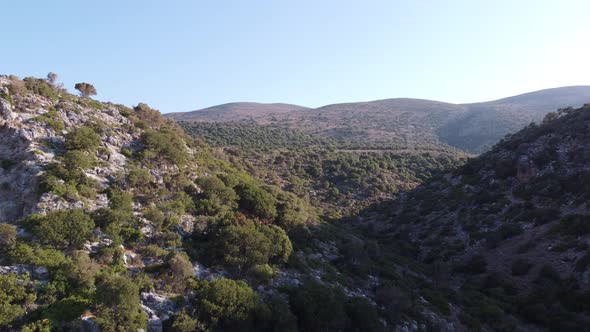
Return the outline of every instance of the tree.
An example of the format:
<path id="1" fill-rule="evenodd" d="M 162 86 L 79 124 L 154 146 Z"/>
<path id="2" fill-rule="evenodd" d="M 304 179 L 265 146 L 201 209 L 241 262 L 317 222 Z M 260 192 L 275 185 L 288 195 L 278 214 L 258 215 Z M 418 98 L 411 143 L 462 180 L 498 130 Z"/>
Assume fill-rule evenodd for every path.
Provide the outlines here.
<path id="1" fill-rule="evenodd" d="M 94 223 L 92 219 L 80 209 L 72 210 L 58 210 L 49 212 L 45 216 L 41 215 L 35 215 L 28 217 L 25 221 L 26 227 L 31 227 L 36 236 L 42 241 L 53 245 L 57 247 L 65 247 L 69 246 L 78 247 L 91 238 L 93 233 Z"/>
<path id="2" fill-rule="evenodd" d="M 193 274 L 193 267 L 187 255 L 184 253 L 174 252 L 176 253 L 172 253 L 168 261 L 170 269 L 171 284 L 178 290 L 184 290 L 186 282 Z"/>
<path id="3" fill-rule="evenodd" d="M 100 145 L 101 141 L 101 137 L 96 133 L 94 129 L 86 126 L 82 126 L 70 132 L 66 135 L 65 148 L 68 150 L 84 150 L 88 152 L 92 152 Z"/>
<path id="4" fill-rule="evenodd" d="M 16 238 L 17 234 L 16 229 L 12 226 L 8 224 L 0 224 L 0 251 L 3 249 L 8 249 L 13 247 L 16 242 Z"/>
<path id="5" fill-rule="evenodd" d="M 255 215 L 263 219 L 273 220 L 277 214 L 275 198 L 268 192 L 252 183 L 245 182 L 238 185 L 235 189 L 240 198 L 239 201 L 240 208 L 246 210 Z"/>
<path id="6" fill-rule="evenodd" d="M 289 238 L 283 229 L 277 226 L 273 225 L 260 225 L 259 228 L 262 233 L 269 239 L 270 243 L 269 261 L 272 263 L 281 264 L 287 262 L 293 249 L 292 245 Z"/>
<path id="7" fill-rule="evenodd" d="M 266 236 L 256 228 L 255 224 L 251 221 L 247 221 L 245 225 L 232 225 L 224 227 L 215 235 L 211 242 L 213 246 L 213 255 L 221 260 L 227 266 L 234 269 L 239 273 L 245 272 L 255 265 L 264 264 L 268 263 L 272 244 Z"/>
<path id="8" fill-rule="evenodd" d="M 136 331 L 141 328 L 145 329 L 147 323 L 145 315 L 141 310 L 139 294 L 139 286 L 132 280 L 126 277 L 118 275 L 107 275 L 100 282 L 97 288 L 96 294 L 97 310 L 97 319 L 102 331 L 108 332 L 113 331 Z"/>
<path id="9" fill-rule="evenodd" d="M 55 84 L 57 81 L 58 75 L 56 73 L 50 72 L 47 75 L 47 80 L 51 85 L 55 85 Z"/>
<path id="10" fill-rule="evenodd" d="M 201 323 L 197 320 L 193 318 L 183 309 L 182 311 L 174 314 L 171 318 L 172 323 L 169 330 L 173 332 L 189 332 L 200 331 L 204 330 Z"/>
<path id="11" fill-rule="evenodd" d="M 240 327 L 240 330 L 248 330 L 252 323 L 257 312 L 261 309 L 262 304 L 258 295 L 243 281 L 236 281 L 224 278 L 219 278 L 203 285 L 203 286 L 197 293 L 198 302 L 197 306 L 201 319 L 210 322 L 211 327 L 220 326 L 232 331 L 231 327 Z"/>
<path id="12" fill-rule="evenodd" d="M 95 87 L 91 84 L 84 82 L 80 83 L 77 83 L 74 88 L 79 91 L 81 97 L 87 97 L 98 94 L 97 93 Z"/>
<path id="13" fill-rule="evenodd" d="M 10 274 L 8 275 L 0 275 L 0 326 L 6 327 L 10 327 L 15 320 L 25 314 L 24 305 L 33 303 L 36 298 L 35 293 L 31 293 L 27 290 L 26 286 L 29 282 L 27 275 L 18 276 L 14 274 Z"/>

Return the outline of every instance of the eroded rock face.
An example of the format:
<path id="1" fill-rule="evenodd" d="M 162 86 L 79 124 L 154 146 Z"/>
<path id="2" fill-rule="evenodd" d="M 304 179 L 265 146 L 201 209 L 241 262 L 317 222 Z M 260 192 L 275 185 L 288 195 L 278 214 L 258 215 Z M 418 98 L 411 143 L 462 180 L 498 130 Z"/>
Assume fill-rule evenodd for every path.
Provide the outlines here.
<path id="1" fill-rule="evenodd" d="M 7 121 L 0 129 L 0 222 L 11 222 L 29 213 L 34 205 L 34 201 L 37 183 L 37 176 L 40 171 L 40 167 L 31 160 L 32 156 L 29 151 L 30 142 L 20 137 L 15 129 L 10 127 Z"/>
<path id="2" fill-rule="evenodd" d="M 170 298 L 154 292 L 144 292 L 139 296 L 141 297 L 142 307 L 148 318 L 148 332 L 161 332 L 163 329 L 163 322 L 169 319 L 171 313 L 173 313 L 176 309 L 174 303 Z"/>
<path id="3" fill-rule="evenodd" d="M 100 123 L 106 130 L 101 140 L 101 146 L 97 156 L 104 165 L 94 169 L 86 170 L 86 175 L 97 182 L 104 188 L 108 187 L 115 174 L 126 168 L 127 158 L 120 153 L 121 148 L 132 146 L 137 139 L 139 134 L 128 129 L 129 120 L 122 116 L 116 107 L 98 110 L 67 99 L 57 101 L 38 95 L 29 93 L 25 95 L 13 96 L 11 102 L 0 96 L 0 222 L 13 222 L 33 213 L 45 213 L 51 210 L 81 208 L 91 211 L 108 206 L 108 200 L 99 194 L 95 199 L 68 201 L 51 193 L 40 196 L 37 194 L 41 176 L 46 165 L 56 161 L 56 157 L 62 154 L 66 133 L 89 123 Z M 54 120 L 63 122 L 65 130 L 57 130 L 39 118 L 47 115 L 51 111 Z M 10 82 L 6 77 L 0 77 L 0 95 L 7 95 Z"/>

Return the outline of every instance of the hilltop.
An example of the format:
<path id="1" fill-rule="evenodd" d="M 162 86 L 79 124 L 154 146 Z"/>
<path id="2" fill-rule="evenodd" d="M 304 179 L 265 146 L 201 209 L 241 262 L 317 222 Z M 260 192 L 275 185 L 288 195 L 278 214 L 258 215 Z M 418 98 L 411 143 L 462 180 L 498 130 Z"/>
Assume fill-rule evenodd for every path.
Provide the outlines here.
<path id="1" fill-rule="evenodd" d="M 262 116 L 273 114 L 279 114 L 294 111 L 303 110 L 308 108 L 302 106 L 282 103 L 270 103 L 240 102 L 228 103 L 190 112 L 169 113 L 164 116 L 172 118 L 177 121 L 219 121 L 223 122 L 230 121 L 248 120 Z"/>
<path id="2" fill-rule="evenodd" d="M 292 106 L 285 106 L 276 111 L 267 105 L 244 103 L 216 106 L 207 109 L 191 112 L 166 114 L 167 117 L 180 121 L 219 122 L 253 120 L 262 125 L 272 125 L 298 130 L 319 137 L 335 139 L 354 148 L 362 148 L 368 146 L 391 149 L 392 148 L 454 147 L 472 153 L 482 153 L 507 134 L 514 132 L 534 121 L 538 122 L 550 111 L 569 106 L 578 107 L 590 101 L 590 86 L 573 86 L 538 91 L 488 102 L 464 104 L 456 104 L 420 99 L 398 98 L 366 102 L 335 104 L 312 109 Z"/>

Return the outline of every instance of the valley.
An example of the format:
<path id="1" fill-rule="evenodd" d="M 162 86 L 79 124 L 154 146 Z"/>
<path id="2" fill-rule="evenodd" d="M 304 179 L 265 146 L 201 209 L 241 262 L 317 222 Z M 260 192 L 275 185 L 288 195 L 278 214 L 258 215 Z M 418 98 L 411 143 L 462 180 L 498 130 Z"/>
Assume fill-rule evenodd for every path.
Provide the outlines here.
<path id="1" fill-rule="evenodd" d="M 164 116 L 143 102 L 131 107 L 74 95 L 45 79 L 0 76 L 0 165 L 0 331 L 236 331 L 531 331 L 584 331 L 590 320 L 589 208 L 590 194 L 589 157 L 590 108 L 583 101 L 588 90 L 583 87 L 553 89 L 482 104 L 460 105 L 404 99 L 326 106 L 322 111 L 282 104 L 228 105 L 219 110 Z"/>

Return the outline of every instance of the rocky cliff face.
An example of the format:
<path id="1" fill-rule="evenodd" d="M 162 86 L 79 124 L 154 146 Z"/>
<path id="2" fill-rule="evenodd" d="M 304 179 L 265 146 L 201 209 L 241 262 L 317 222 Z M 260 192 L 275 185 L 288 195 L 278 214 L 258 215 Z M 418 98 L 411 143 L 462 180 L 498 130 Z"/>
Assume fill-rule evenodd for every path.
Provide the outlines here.
<path id="1" fill-rule="evenodd" d="M 126 159 L 120 152 L 123 147 L 131 145 L 139 136 L 138 132 L 130 132 L 123 128 L 131 123 L 115 107 L 97 109 L 79 102 L 74 99 L 67 101 L 62 100 L 58 101 L 38 94 L 28 94 L 13 101 L 14 105 L 0 98 L 0 160 L 2 164 L 0 171 L 0 222 L 8 222 L 17 220 L 34 212 L 46 212 L 51 210 L 78 207 L 92 210 L 106 205 L 105 197 L 98 195 L 94 198 L 84 201 L 68 202 L 50 193 L 39 194 L 39 180 L 45 166 L 56 160 L 56 155 L 63 151 L 64 136 L 70 130 L 88 123 L 100 123 L 109 129 L 101 136 L 101 152 L 96 156 L 106 163 L 85 171 L 86 175 L 100 183 L 102 187 L 106 188 L 113 174 L 120 171 L 125 167 Z M 8 93 L 8 87 L 12 82 L 5 77 L 0 79 L 0 95 Z"/>

